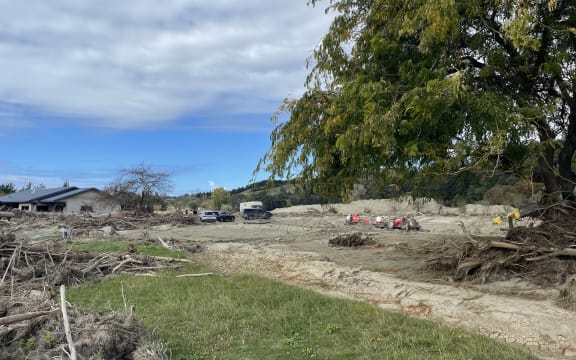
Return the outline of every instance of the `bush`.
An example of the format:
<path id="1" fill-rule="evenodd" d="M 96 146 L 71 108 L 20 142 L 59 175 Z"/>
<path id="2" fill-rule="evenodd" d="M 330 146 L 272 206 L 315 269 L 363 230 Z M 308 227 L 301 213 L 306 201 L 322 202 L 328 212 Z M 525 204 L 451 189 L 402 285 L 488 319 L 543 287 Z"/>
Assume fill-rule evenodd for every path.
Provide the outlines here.
<path id="1" fill-rule="evenodd" d="M 525 198 L 517 189 L 517 187 L 509 185 L 495 185 L 483 194 L 483 199 L 490 205 L 507 205 L 516 206 L 524 202 Z"/>

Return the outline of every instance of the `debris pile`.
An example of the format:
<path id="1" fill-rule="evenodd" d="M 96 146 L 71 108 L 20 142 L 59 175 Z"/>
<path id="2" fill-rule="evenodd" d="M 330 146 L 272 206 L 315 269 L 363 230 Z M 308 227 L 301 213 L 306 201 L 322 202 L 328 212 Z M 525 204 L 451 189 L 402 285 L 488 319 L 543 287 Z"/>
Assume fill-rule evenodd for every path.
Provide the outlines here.
<path id="1" fill-rule="evenodd" d="M 573 275 L 576 271 L 576 210 L 565 202 L 555 208 L 548 208 L 548 214 L 555 214 L 535 227 L 518 227 L 510 229 L 505 238 L 475 238 L 469 235 L 469 240 L 463 243 L 446 241 L 442 244 L 431 244 L 420 251 L 436 254 L 426 260 L 430 268 L 442 271 L 452 280 L 482 283 L 519 277 L 536 284 L 562 288 L 560 303 L 576 309 L 576 280 Z"/>
<path id="2" fill-rule="evenodd" d="M 370 245 L 376 244 L 372 237 L 366 234 L 359 232 L 355 232 L 353 233 L 341 234 L 329 240 L 329 244 L 333 246 L 352 247 L 356 247 Z"/>
<path id="3" fill-rule="evenodd" d="M 64 331 L 65 317 L 58 304 L 64 303 L 58 296 L 58 288 L 82 283 L 122 273 L 154 275 L 157 270 L 181 267 L 190 260 L 138 255 L 135 246 L 128 246 L 125 252 L 92 253 L 71 251 L 70 241 L 51 238 L 40 240 L 25 239 L 16 236 L 17 231 L 26 227 L 61 226 L 61 221 L 65 220 L 67 225 L 75 229 L 75 236 L 90 233 L 85 229 L 97 229 L 107 226 L 117 229 L 142 227 L 163 223 L 185 223 L 184 218 L 155 216 L 145 217 L 108 217 L 68 216 L 62 219 L 51 216 L 30 216 L 17 213 L 8 220 L 0 220 L 0 345 L 0 360 L 17 358 L 38 359 L 64 358 L 70 350 Z M 132 310 L 107 314 L 77 309 L 69 306 L 68 319 L 74 334 L 74 346 L 79 358 L 128 359 L 169 359 L 169 351 L 161 344 L 154 341 L 150 333 L 140 324 Z M 172 239 L 164 241 L 159 238 L 162 246 L 196 252 L 200 250 L 197 245 L 181 244 Z"/>
<path id="4" fill-rule="evenodd" d="M 13 210 L 9 220 L 4 219 L 0 219 L 0 229 L 9 230 L 9 232 L 14 232 L 26 226 L 33 224 L 38 228 L 56 225 L 60 226 L 65 229 L 73 229 L 74 237 L 83 237 L 103 235 L 113 235 L 116 231 L 140 229 L 169 224 L 173 226 L 184 225 L 195 225 L 201 223 L 198 217 L 194 215 L 188 215 L 181 212 L 177 212 L 168 214 L 137 214 L 123 213 L 120 215 L 96 216 L 91 216 L 90 214 L 70 215 L 50 213 L 39 213 L 24 211 Z"/>
<path id="5" fill-rule="evenodd" d="M 69 358 L 65 354 L 70 353 L 65 335 L 65 331 L 61 313 L 54 301 L 47 299 L 13 298 L 3 297 L 0 300 L 0 311 L 3 317 L 0 318 L 0 359 L 54 359 Z M 171 358 L 169 352 L 162 344 L 155 342 L 149 331 L 138 321 L 134 313 L 128 310 L 123 312 L 103 313 L 70 308 L 67 314 L 70 319 L 70 325 L 74 333 L 74 346 L 75 352 L 79 359 L 121 359 L 162 360 Z"/>

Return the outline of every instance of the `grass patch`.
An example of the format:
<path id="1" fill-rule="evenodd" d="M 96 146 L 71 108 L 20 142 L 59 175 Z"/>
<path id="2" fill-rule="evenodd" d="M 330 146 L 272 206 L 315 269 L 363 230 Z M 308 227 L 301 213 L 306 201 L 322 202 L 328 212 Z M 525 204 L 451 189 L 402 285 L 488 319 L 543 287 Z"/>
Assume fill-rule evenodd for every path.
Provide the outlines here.
<path id="1" fill-rule="evenodd" d="M 458 329 L 444 327 L 437 324 L 385 311 L 369 304 L 324 296 L 311 291 L 297 288 L 258 276 L 242 275 L 226 278 L 215 276 L 179 278 L 174 276 L 182 272 L 169 271 L 155 277 L 120 276 L 106 281 L 69 289 L 67 298 L 75 304 L 99 310 L 120 310 L 124 308 L 123 293 L 129 306 L 134 304 L 137 314 L 147 327 L 154 329 L 168 347 L 172 349 L 173 359 L 433 359 L 525 359 L 535 358 L 517 348 Z M 184 271 L 188 273 L 198 273 L 211 271 L 200 266 L 190 265 Z"/>
<path id="2" fill-rule="evenodd" d="M 186 254 L 180 251 L 167 249 L 159 245 L 143 243 L 137 243 L 127 240 L 116 240 L 112 241 L 92 241 L 81 243 L 75 243 L 71 246 L 73 251 L 85 251 L 94 253 L 117 252 L 126 252 L 130 246 L 134 246 L 139 254 L 150 256 L 156 256 L 176 258 L 185 258 Z"/>

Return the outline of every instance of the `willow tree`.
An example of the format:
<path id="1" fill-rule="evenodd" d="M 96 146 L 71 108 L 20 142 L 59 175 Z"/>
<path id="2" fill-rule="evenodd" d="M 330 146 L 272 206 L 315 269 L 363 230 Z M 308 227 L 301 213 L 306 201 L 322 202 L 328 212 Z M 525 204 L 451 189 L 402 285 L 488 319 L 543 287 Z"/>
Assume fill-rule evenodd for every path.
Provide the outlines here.
<path id="1" fill-rule="evenodd" d="M 273 118 L 276 126 L 271 135 L 271 147 L 257 165 L 277 177 L 296 177 L 314 182 L 320 191 L 346 191 L 359 179 L 396 177 L 402 179 L 470 170 L 513 171 L 544 183 L 548 199 L 572 198 L 576 179 L 573 165 L 576 148 L 576 6 L 572 0 L 530 1 L 526 0 L 331 0 L 326 11 L 336 12 L 333 23 L 311 58 L 305 93 L 299 99 L 287 99 Z M 321 0 L 311 0 L 313 6 Z"/>

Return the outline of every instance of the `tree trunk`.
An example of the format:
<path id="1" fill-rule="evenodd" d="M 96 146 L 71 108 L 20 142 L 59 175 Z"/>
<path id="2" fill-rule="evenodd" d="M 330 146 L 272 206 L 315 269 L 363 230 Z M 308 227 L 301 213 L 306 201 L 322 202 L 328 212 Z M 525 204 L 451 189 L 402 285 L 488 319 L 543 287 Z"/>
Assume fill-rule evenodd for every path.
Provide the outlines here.
<path id="1" fill-rule="evenodd" d="M 541 201 L 544 205 L 556 203 L 562 199 L 561 193 L 558 182 L 558 176 L 554 172 L 554 149 L 550 146 L 538 160 L 538 165 L 536 172 L 539 179 L 544 185 L 544 191 L 545 193 Z"/>
<path id="2" fill-rule="evenodd" d="M 566 137 L 563 142 L 559 153 L 555 156 L 557 150 L 555 136 L 553 131 L 547 123 L 540 121 L 535 122 L 537 127 L 541 144 L 545 147 L 538 161 L 538 165 L 536 171 L 539 181 L 544 182 L 545 193 L 541 201 L 544 204 L 553 204 L 558 202 L 563 199 L 573 199 L 576 182 L 576 175 L 571 167 L 576 149 L 576 113 L 569 114 L 569 122 Z M 576 110 L 576 105 L 573 109 Z"/>
<path id="3" fill-rule="evenodd" d="M 562 198 L 568 200 L 574 200 L 574 190 L 576 183 L 576 175 L 573 170 L 572 166 L 576 149 L 576 114 L 573 112 L 576 111 L 576 106 L 570 108 L 572 110 L 569 116 L 569 121 L 566 138 L 558 157 L 558 166 L 559 170 L 558 181 L 560 189 L 562 193 Z"/>

